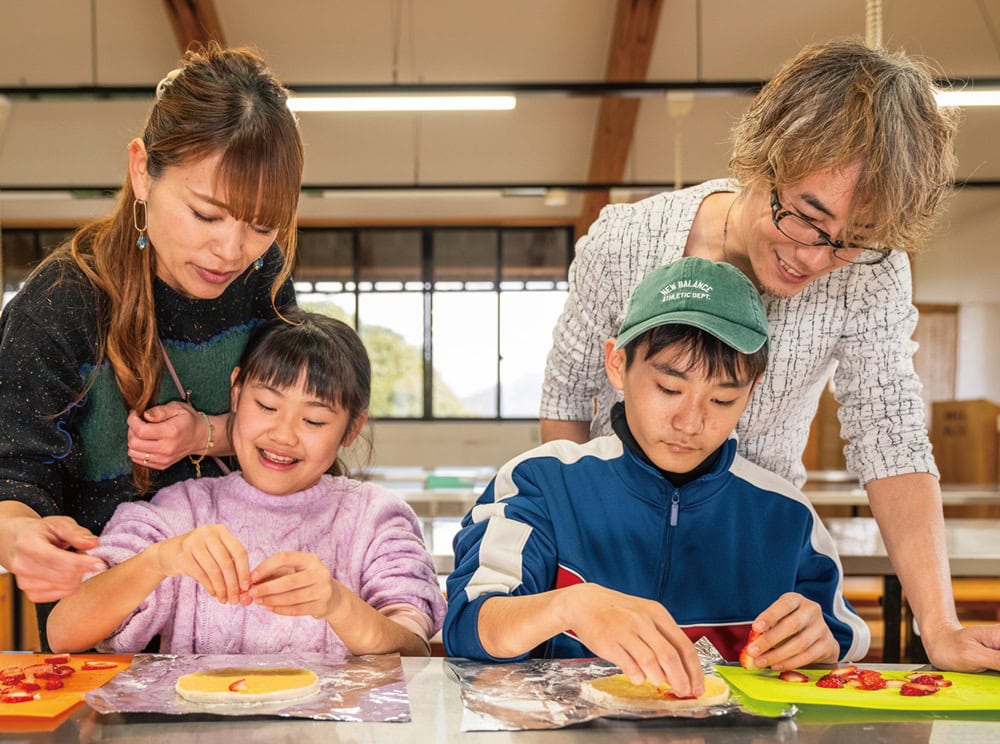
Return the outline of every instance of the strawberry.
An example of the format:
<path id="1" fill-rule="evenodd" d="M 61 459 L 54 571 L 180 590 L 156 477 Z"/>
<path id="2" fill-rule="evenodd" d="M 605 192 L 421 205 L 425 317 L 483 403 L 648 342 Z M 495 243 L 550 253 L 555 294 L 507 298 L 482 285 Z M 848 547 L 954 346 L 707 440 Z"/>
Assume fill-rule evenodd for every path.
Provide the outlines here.
<path id="1" fill-rule="evenodd" d="M 14 691 L 1 696 L 0 697 L 0 703 L 20 703 L 32 701 L 37 698 L 31 693 Z"/>
<path id="2" fill-rule="evenodd" d="M 936 693 L 939 689 L 937 685 L 931 684 L 923 684 L 911 682 L 907 682 L 902 685 L 900 689 L 900 695 L 907 696 L 923 696 Z"/>
<path id="3" fill-rule="evenodd" d="M 64 653 L 62 654 L 55 654 L 44 658 L 44 662 L 49 664 L 58 665 L 63 664 L 67 664 L 71 655 Z"/>
<path id="4" fill-rule="evenodd" d="M 942 675 L 926 674 L 918 674 L 916 675 L 907 675 L 907 677 L 911 683 L 920 684 L 940 686 L 945 686 L 941 683 L 945 681 Z"/>
<path id="5" fill-rule="evenodd" d="M 7 685 L 15 685 L 19 682 L 24 679 L 24 672 L 19 672 L 15 674 L 4 674 L 0 679 L 0 684 Z"/>
<path id="6" fill-rule="evenodd" d="M 864 690 L 873 690 L 884 689 L 887 685 L 887 680 L 883 678 L 879 672 L 875 670 L 866 669 L 858 671 L 856 676 L 853 681 L 859 682 L 858 688 Z"/>
<path id="7" fill-rule="evenodd" d="M 840 676 L 836 676 L 832 674 L 827 674 L 820 678 L 816 683 L 817 686 L 824 688 L 843 688 L 845 683 L 844 677 Z"/>
<path id="8" fill-rule="evenodd" d="M 739 656 L 739 662 L 742 667 L 750 671 L 755 671 L 761 669 L 754 663 L 752 655 L 748 652 L 748 646 L 762 635 L 751 627 L 747 640 Z"/>
<path id="9" fill-rule="evenodd" d="M 82 664 L 81 670 L 89 671 L 94 670 L 105 670 L 115 668 L 118 666 L 116 663 L 108 661 L 88 660 Z"/>
<path id="10" fill-rule="evenodd" d="M 828 673 L 833 676 L 847 679 L 857 676 L 858 672 L 858 668 L 852 664 L 848 666 L 840 667 L 832 670 Z"/>
<path id="11" fill-rule="evenodd" d="M 54 672 L 60 677 L 67 677 L 72 675 L 75 671 L 73 667 L 66 665 L 59 665 L 54 668 Z"/>
<path id="12" fill-rule="evenodd" d="M 54 666 L 50 664 L 41 663 L 28 666 L 24 670 L 25 676 L 44 677 L 53 672 Z"/>
<path id="13" fill-rule="evenodd" d="M 229 690 L 235 692 L 243 692 L 247 690 L 247 683 L 245 679 L 240 679 L 233 682 L 229 685 Z"/>
<path id="14" fill-rule="evenodd" d="M 44 686 L 46 690 L 53 690 L 61 688 L 65 685 L 62 680 L 58 678 L 51 678 L 45 680 Z"/>
<path id="15" fill-rule="evenodd" d="M 786 682 L 803 683 L 808 682 L 808 677 L 802 673 L 794 670 L 787 670 L 779 673 L 779 678 Z"/>
<path id="16" fill-rule="evenodd" d="M 41 688 L 41 684 L 26 679 L 18 683 L 18 687 L 21 691 L 26 692 L 33 692 L 38 690 Z"/>
<path id="17" fill-rule="evenodd" d="M 910 672 L 904 675 L 907 680 L 914 681 L 919 677 L 935 680 L 941 680 L 944 678 L 942 674 L 929 672 L 913 671 L 915 672 Z"/>
<path id="18" fill-rule="evenodd" d="M 886 682 L 886 687 L 891 688 L 901 688 L 905 684 L 904 680 L 896 679 L 887 679 Z"/>

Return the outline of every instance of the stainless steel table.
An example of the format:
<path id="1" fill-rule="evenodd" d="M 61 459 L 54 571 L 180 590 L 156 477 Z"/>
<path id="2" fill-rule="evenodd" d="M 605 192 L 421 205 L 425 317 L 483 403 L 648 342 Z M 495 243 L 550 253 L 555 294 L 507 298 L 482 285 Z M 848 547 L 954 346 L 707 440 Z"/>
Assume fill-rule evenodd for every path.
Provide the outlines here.
<path id="1" fill-rule="evenodd" d="M 618 742 L 637 744 L 657 742 L 681 742 L 705 744 L 720 742 L 821 742 L 832 744 L 877 741 L 883 742 L 996 741 L 1000 727 L 1000 712 L 957 716 L 947 720 L 919 713 L 895 714 L 895 720 L 887 720 L 894 714 L 843 708 L 802 709 L 796 719 L 740 725 L 727 724 L 724 720 L 696 722 L 662 719 L 648 721 L 602 720 L 562 730 L 507 732 L 460 732 L 462 709 L 458 685 L 440 658 L 423 659 L 405 658 L 403 664 L 413 717 L 410 723 L 344 723 L 267 718 L 195 720 L 189 717 L 101 716 L 83 707 L 54 732 L 4 734 L 0 718 L 0 740 L 28 743 L 54 743 L 114 741 L 132 744 L 167 742 L 171 744 L 240 742 L 244 744 L 265 743 L 400 742 L 423 744 L 434 742 L 482 742 L 490 744 L 561 744 L 571 742 Z"/>

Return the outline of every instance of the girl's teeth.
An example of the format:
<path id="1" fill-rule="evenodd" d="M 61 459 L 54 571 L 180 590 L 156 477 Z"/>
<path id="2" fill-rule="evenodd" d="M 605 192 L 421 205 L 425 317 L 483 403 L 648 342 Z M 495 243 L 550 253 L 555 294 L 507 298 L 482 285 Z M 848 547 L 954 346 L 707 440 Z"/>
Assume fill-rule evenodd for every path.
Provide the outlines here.
<path id="1" fill-rule="evenodd" d="M 278 464 L 290 464 L 295 462 L 295 458 L 287 457 L 282 457 L 266 451 L 264 450 L 259 450 L 266 460 L 267 459 Z"/>

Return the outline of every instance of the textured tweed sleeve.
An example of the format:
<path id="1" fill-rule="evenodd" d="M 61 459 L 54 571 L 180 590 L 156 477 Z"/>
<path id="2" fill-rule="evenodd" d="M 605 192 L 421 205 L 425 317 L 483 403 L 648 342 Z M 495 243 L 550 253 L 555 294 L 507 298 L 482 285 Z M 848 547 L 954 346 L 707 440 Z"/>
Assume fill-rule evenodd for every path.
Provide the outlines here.
<path id="1" fill-rule="evenodd" d="M 617 262 L 618 251 L 614 249 L 615 242 L 621 243 L 621 222 L 615 219 L 618 210 L 611 207 L 603 209 L 600 217 L 577 243 L 575 257 L 569 271 L 569 290 L 563 311 L 553 332 L 553 344 L 547 358 L 540 411 L 540 417 L 554 420 L 591 421 L 594 413 L 594 398 L 605 380 L 603 343 L 617 332 L 617 319 L 628 299 L 621 296 L 621 275 L 623 268 Z"/>
<path id="2" fill-rule="evenodd" d="M 917 345 L 911 339 L 917 320 L 917 312 L 911 301 L 911 277 L 908 257 L 897 252 L 879 270 L 857 274 L 848 292 L 849 318 L 837 351 L 838 366 L 834 377 L 844 437 L 849 441 L 845 449 L 848 468 L 864 482 L 906 473 L 925 472 L 938 475 L 927 434 L 919 381 L 913 367 L 912 357 Z"/>

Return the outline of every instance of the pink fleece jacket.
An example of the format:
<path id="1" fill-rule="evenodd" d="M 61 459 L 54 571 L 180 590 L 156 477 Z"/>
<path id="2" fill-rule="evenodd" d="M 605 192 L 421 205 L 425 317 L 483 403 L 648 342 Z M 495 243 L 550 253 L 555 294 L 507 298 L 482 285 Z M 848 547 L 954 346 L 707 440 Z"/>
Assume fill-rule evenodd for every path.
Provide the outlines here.
<path id="1" fill-rule="evenodd" d="M 112 566 L 129 559 L 154 542 L 188 532 L 198 526 L 224 523 L 247 550 L 251 570 L 266 558 L 280 551 L 314 552 L 339 581 L 369 604 L 426 640 L 442 626 L 445 604 L 413 510 L 397 495 L 379 486 L 342 477 L 325 476 L 311 489 L 285 496 L 274 496 L 255 489 L 237 472 L 224 477 L 189 480 L 162 489 L 151 502 L 122 503 L 102 533 L 99 547 L 89 552 Z M 98 646 L 99 650 L 123 653 L 142 651 L 156 634 L 161 635 L 161 653 L 270 654 L 293 650 L 335 654 L 347 649 L 327 622 L 310 617 L 282 617 L 260 606 L 236 606 L 219 603 L 189 576 L 178 576 L 165 580 L 112 635 Z"/>

